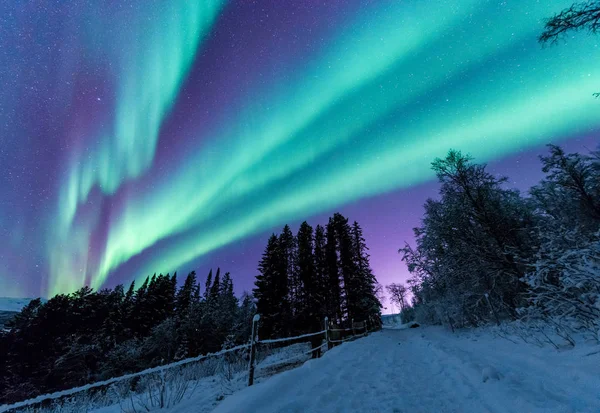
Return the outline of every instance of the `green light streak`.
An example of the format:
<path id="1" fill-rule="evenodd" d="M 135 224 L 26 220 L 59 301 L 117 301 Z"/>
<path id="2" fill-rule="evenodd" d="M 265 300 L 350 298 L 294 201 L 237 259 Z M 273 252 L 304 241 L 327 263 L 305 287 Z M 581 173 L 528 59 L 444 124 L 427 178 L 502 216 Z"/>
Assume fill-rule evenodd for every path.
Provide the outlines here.
<path id="1" fill-rule="evenodd" d="M 68 261 L 87 262 L 87 251 L 73 240 L 87 245 L 86 236 L 72 225 L 80 204 L 85 202 L 92 188 L 97 185 L 105 194 L 112 194 L 126 181 L 136 178 L 151 166 L 154 157 L 160 127 L 174 102 L 182 82 L 185 78 L 201 41 L 214 22 L 223 4 L 221 0 L 202 1 L 168 0 L 134 9 L 116 19 L 112 12 L 94 37 L 100 36 L 102 40 L 94 39 L 99 44 L 109 46 L 107 53 L 112 56 L 118 86 L 115 98 L 116 104 L 114 123 L 109 131 L 103 131 L 96 147 L 76 155 L 70 164 L 67 183 L 61 195 L 58 216 L 50 250 L 50 270 L 49 293 L 53 294 L 59 291 L 72 290 L 73 285 L 83 285 L 80 279 L 71 279 L 71 274 L 81 268 Z M 67 243 L 71 246 L 69 251 L 63 250 Z"/>
<path id="2" fill-rule="evenodd" d="M 537 2 L 529 0 L 499 4 L 487 1 L 465 1 L 458 7 L 450 2 L 395 2 L 363 14 L 323 48 L 290 85 L 274 85 L 252 99 L 253 105 L 230 121 L 203 147 L 199 148 L 153 190 L 130 199 L 123 213 L 112 221 L 99 270 L 92 272 L 92 285 L 99 288 L 119 265 L 154 246 L 159 240 L 172 239 L 139 268 L 139 278 L 157 271 L 170 272 L 185 263 L 232 242 L 298 217 L 304 217 L 362 198 L 422 183 L 432 178 L 429 166 L 432 159 L 443 154 L 451 147 L 470 152 L 480 161 L 487 161 L 570 134 L 582 133 L 600 125 L 600 116 L 592 98 L 600 71 L 588 52 L 596 47 L 592 38 L 573 39 L 566 49 L 541 49 L 535 40 L 543 17 L 565 5 L 564 1 Z M 73 191 L 68 199 L 78 199 L 78 191 Z"/>
<path id="3" fill-rule="evenodd" d="M 462 16 L 454 11 L 454 6 L 444 5 L 439 16 L 431 21 L 434 30 L 423 31 L 419 22 L 415 18 L 399 22 L 397 16 L 405 13 L 422 15 L 427 12 L 427 4 L 414 2 L 409 4 L 396 3 L 393 10 L 385 14 L 372 13 L 365 24 L 364 16 L 354 22 L 308 70 L 303 82 L 264 98 L 240 118 L 233 130 L 227 131 L 209 148 L 202 151 L 196 159 L 169 181 L 180 185 L 181 190 L 171 192 L 173 204 L 154 209 L 145 217 L 140 217 L 138 206 L 130 207 L 126 219 L 120 221 L 110 234 L 106 253 L 101 265 L 97 285 L 101 284 L 111 270 L 132 256 L 142 251 L 164 237 L 187 229 L 192 222 L 196 224 L 213 216 L 225 201 L 252 191 L 257 183 L 246 184 L 238 180 L 253 166 L 261 167 L 260 159 L 288 141 L 335 105 L 336 101 L 351 93 L 355 89 L 365 86 L 431 41 L 436 40 Z M 281 108 L 260 121 L 255 121 L 257 107 L 262 105 Z M 187 189 L 196 185 L 195 180 L 202 180 L 201 189 L 190 194 Z M 226 169 L 214 163 L 215 159 L 221 160 L 221 156 L 228 158 Z M 202 176 L 198 164 L 210 171 L 210 176 Z M 160 199 L 152 200 L 145 199 L 139 204 L 160 203 Z M 266 183 L 271 177 L 258 177 L 258 185 Z M 330 141 L 322 142 L 330 147 L 337 141 L 333 135 Z M 300 166 L 303 162 L 283 166 L 287 169 Z M 222 191 L 230 185 L 237 186 L 226 192 Z M 348 44 L 357 45 L 349 53 Z M 251 129 L 245 125 L 256 123 Z M 289 103 L 290 96 L 294 96 L 293 102 Z M 324 71 L 325 64 L 329 69 Z"/>

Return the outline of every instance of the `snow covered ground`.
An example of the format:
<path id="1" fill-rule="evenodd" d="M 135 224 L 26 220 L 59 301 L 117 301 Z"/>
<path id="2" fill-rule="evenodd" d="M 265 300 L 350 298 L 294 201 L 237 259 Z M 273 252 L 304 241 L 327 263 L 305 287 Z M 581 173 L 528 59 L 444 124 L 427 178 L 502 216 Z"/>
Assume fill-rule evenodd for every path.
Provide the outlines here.
<path id="1" fill-rule="evenodd" d="M 239 412 L 354 412 L 409 413 L 426 412 L 447 413 L 452 412 L 600 413 L 600 353 L 590 354 L 600 350 L 598 346 L 580 346 L 576 349 L 559 352 L 551 348 L 541 348 L 526 344 L 517 344 L 493 336 L 488 332 L 477 331 L 453 335 L 442 328 L 426 328 L 385 330 L 335 348 L 319 359 L 308 361 L 299 368 L 282 373 L 252 387 L 244 389 L 227 398 L 215 409 L 214 413 Z M 187 403 L 173 409 L 173 413 L 195 413 L 193 398 Z"/>
<path id="2" fill-rule="evenodd" d="M 400 314 L 385 314 L 381 316 L 382 322 L 383 326 L 392 326 L 398 324 L 402 322 Z"/>
<path id="3" fill-rule="evenodd" d="M 310 356 L 305 355 L 297 361 L 299 367 L 277 374 L 270 367 L 310 349 L 306 343 L 290 346 L 262 358 L 257 368 L 257 384 L 248 388 L 245 369 L 228 377 L 222 373 L 194 382 L 194 392 L 187 392 L 182 401 L 171 408 L 153 411 L 172 413 L 223 413 L 366 412 L 389 413 L 487 413 L 600 413 L 600 346 L 596 344 L 579 344 L 573 349 L 558 351 L 550 346 L 543 348 L 497 337 L 489 330 L 473 330 L 454 334 L 441 327 L 409 328 L 403 325 L 371 334 L 364 338 L 342 344 L 325 353 L 322 358 L 305 360 Z M 132 410 L 121 404 L 98 409 L 94 413 L 119 413 Z"/>

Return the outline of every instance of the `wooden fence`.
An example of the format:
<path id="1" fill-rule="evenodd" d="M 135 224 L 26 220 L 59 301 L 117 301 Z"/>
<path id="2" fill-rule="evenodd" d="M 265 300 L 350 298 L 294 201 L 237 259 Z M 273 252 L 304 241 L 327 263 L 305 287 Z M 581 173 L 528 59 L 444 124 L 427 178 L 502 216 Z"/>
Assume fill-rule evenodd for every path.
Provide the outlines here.
<path id="1" fill-rule="evenodd" d="M 247 349 L 249 362 L 248 367 L 248 386 L 253 385 L 255 376 L 257 349 L 262 346 L 268 346 L 280 348 L 286 345 L 310 341 L 310 350 L 299 353 L 282 360 L 278 360 L 276 364 L 283 364 L 287 363 L 304 358 L 311 354 L 313 358 L 320 357 L 325 348 L 329 349 L 345 342 L 366 336 L 368 332 L 366 321 L 356 322 L 352 320 L 349 328 L 343 328 L 338 325 L 330 325 L 329 320 L 325 317 L 323 330 L 292 337 L 258 340 L 258 331 L 260 315 L 256 314 L 252 322 L 252 333 L 249 343 L 241 345 L 214 353 L 207 354 L 181 360 L 176 362 L 113 378 L 66 390 L 44 395 L 9 405 L 0 405 L 0 413 L 6 413 L 12 411 L 16 411 L 30 407 L 39 408 L 43 411 L 43 406 L 48 406 L 51 402 L 74 397 L 78 394 L 93 391 L 103 391 L 120 382 L 135 379 L 148 375 L 157 373 L 162 374 L 168 370 L 212 358 L 224 356 L 229 353 L 243 351 Z"/>

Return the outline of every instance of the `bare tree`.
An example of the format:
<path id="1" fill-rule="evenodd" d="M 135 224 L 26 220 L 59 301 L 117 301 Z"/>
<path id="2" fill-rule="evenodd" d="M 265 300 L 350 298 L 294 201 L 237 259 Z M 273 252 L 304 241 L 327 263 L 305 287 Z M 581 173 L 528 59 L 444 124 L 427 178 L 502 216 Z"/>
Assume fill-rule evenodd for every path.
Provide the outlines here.
<path id="1" fill-rule="evenodd" d="M 540 43 L 545 44 L 547 43 L 556 44 L 561 37 L 562 39 L 567 32 L 574 31 L 586 30 L 590 33 L 595 34 L 600 30 L 600 0 L 590 0 L 588 1 L 575 3 L 568 8 L 561 11 L 561 12 L 546 20 L 545 29 L 539 37 Z M 593 95 L 598 98 L 600 97 L 600 92 Z"/>
<path id="2" fill-rule="evenodd" d="M 546 22 L 544 31 L 539 37 L 540 43 L 555 43 L 569 31 L 587 30 L 591 33 L 596 33 L 600 28 L 600 1 L 596 0 L 576 3 L 550 18 Z"/>
<path id="3" fill-rule="evenodd" d="M 408 289 L 402 284 L 393 283 L 386 286 L 386 289 L 390 295 L 390 300 L 397 305 L 402 312 L 406 307 L 406 301 L 408 294 Z"/>

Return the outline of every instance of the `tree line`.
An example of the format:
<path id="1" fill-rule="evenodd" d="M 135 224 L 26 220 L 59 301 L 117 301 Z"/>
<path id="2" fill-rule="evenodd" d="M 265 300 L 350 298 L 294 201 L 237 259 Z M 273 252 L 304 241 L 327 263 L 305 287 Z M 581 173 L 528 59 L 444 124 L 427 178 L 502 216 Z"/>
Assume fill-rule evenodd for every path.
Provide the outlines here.
<path id="1" fill-rule="evenodd" d="M 585 154 L 567 153 L 558 146 L 550 145 L 548 155 L 540 157 L 544 178 L 525 195 L 507 186 L 507 180 L 488 172 L 485 165 L 475 163 L 472 158 L 452 149 L 444 159 L 436 159 L 432 165 L 440 184 L 439 199 L 427 199 L 421 226 L 414 229 L 416 246 L 406 245 L 399 250 L 413 277 L 408 281 L 413 297 L 413 310 L 418 321 L 463 326 L 473 326 L 510 320 L 542 321 L 553 326 L 567 338 L 572 331 L 583 332 L 596 337 L 600 327 L 600 151 Z"/>
<path id="2" fill-rule="evenodd" d="M 373 324 L 379 323 L 379 302 L 373 293 L 377 283 L 369 265 L 367 250 L 360 226 L 355 222 L 351 229 L 346 218 L 336 213 L 325 229 L 319 226 L 314 234 L 310 226 L 304 222 L 295 237 L 287 225 L 279 237 L 271 236 L 259 265 L 255 291 L 256 297 L 244 292 L 239 300 L 235 295 L 231 273 L 222 274 L 220 269 L 209 272 L 203 284 L 194 271 L 190 272 L 179 286 L 177 274 L 155 275 L 146 278 L 140 286 L 133 281 L 126 290 L 123 285 L 95 291 L 87 286 L 71 294 L 59 294 L 45 302 L 40 299 L 33 300 L 7 324 L 7 329 L 0 332 L 0 404 L 13 402 L 118 376 L 249 342 L 252 320 L 257 310 L 264 312 L 262 319 L 261 336 L 283 336 L 322 329 L 323 316 L 329 315 L 338 324 L 355 317 L 360 320 L 369 318 Z"/>
<path id="3" fill-rule="evenodd" d="M 209 352 L 219 351 L 223 346 L 245 343 L 250 335 L 251 320 L 256 310 L 251 295 L 244 294 L 240 300 L 234 295 L 233 282 L 229 273 L 222 274 L 218 268 L 216 273 L 209 272 L 203 290 L 194 271 L 188 274 L 182 285 L 178 287 L 176 274 L 149 276 L 138 288 L 133 281 L 126 291 L 122 285 L 98 291 L 85 287 L 74 293 L 57 295 L 44 303 L 39 299 L 31 301 L 8 325 L 8 330 L 0 335 L 0 404 L 26 399 L 37 395 L 78 386 Z"/>
<path id="4" fill-rule="evenodd" d="M 373 328 L 381 324 L 381 305 L 377 296 L 378 284 L 369 263 L 368 249 L 360 226 L 356 221 L 351 225 L 343 215 L 336 213 L 329 220 L 326 226 L 317 225 L 314 230 L 306 221 L 301 224 L 295 236 L 287 224 L 278 235 L 272 234 L 263 253 L 253 292 L 261 318 L 259 333 L 261 337 L 281 337 L 323 330 L 324 317 L 328 317 L 332 324 L 347 325 L 352 321 L 367 321 Z"/>

